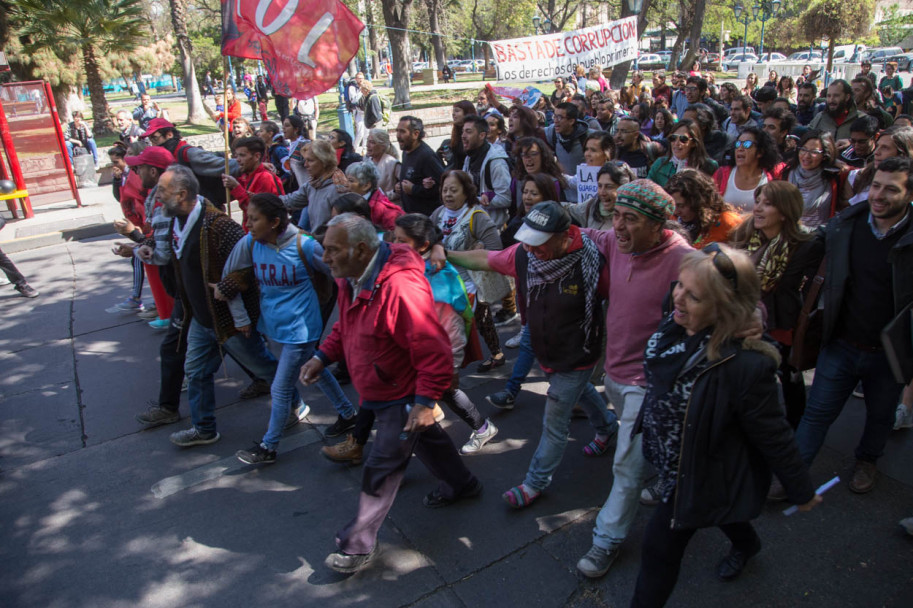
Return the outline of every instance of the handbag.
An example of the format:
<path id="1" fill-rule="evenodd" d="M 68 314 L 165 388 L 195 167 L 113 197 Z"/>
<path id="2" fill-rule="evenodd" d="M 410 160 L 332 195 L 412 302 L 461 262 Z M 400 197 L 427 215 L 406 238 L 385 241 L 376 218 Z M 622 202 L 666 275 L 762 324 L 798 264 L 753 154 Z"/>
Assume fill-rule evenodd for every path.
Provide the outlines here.
<path id="1" fill-rule="evenodd" d="M 815 367 L 822 343 L 823 331 L 823 311 L 819 309 L 817 305 L 820 291 L 824 281 L 826 262 L 826 257 L 821 262 L 806 295 L 793 338 L 788 364 L 799 371 L 804 371 Z"/>

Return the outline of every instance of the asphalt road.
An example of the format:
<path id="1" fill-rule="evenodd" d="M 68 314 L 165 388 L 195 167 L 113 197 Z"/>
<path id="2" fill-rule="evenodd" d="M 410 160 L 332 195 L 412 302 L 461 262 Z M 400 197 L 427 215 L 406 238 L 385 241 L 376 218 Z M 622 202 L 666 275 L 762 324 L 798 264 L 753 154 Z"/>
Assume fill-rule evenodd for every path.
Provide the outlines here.
<path id="1" fill-rule="evenodd" d="M 159 335 L 134 315 L 105 313 L 105 309 L 128 296 L 130 264 L 109 254 L 113 236 L 19 252 L 12 257 L 42 295 L 36 300 L 20 299 L 10 287 L 0 287 L 0 556 L 0 606 L 20 608 L 327 606 L 416 606 L 442 608 L 469 606 L 627 607 L 640 563 L 639 539 L 651 509 L 642 508 L 623 553 L 605 578 L 589 582 L 575 571 L 575 562 L 589 547 L 592 522 L 611 486 L 611 456 L 589 459 L 580 450 L 593 437 L 586 421 L 574 420 L 568 450 L 548 492 L 527 511 L 511 511 L 499 494 L 522 479 L 540 434 L 545 385 L 540 374 L 527 384 L 514 411 L 494 412 L 483 396 L 501 388 L 510 364 L 488 375 L 464 374 L 464 389 L 501 431 L 479 455 L 465 457 L 486 487 L 481 498 L 436 511 L 422 507 L 421 498 L 435 483 L 418 461 L 411 465 L 393 509 L 380 531 L 381 555 L 365 572 L 346 578 L 324 568 L 323 559 L 334 549 L 333 535 L 355 512 L 361 469 L 335 466 L 317 454 L 335 414 L 319 390 L 304 390 L 313 411 L 307 421 L 286 434 L 277 464 L 257 469 L 240 464 L 232 454 L 262 436 L 269 414 L 269 400 L 238 401 L 244 375 L 231 365 L 217 380 L 218 422 L 224 439 L 214 445 L 182 450 L 169 443 L 168 434 L 190 422 L 143 432 L 133 417 L 157 396 Z M 896 522 L 913 514 L 913 431 L 892 435 L 876 491 L 859 497 L 838 485 L 815 512 L 785 518 L 781 505 L 769 506 L 756 523 L 765 546 L 737 582 L 721 583 L 712 575 L 716 562 L 729 548 L 717 530 L 700 531 L 690 545 L 671 606 L 710 608 L 740 606 L 913 607 L 913 538 L 903 535 Z M 847 474 L 864 413 L 862 402 L 851 398 L 812 471 L 816 481 Z M 443 424 L 459 446 L 467 439 L 469 429 L 451 414 Z M 518 330 L 513 325 L 502 330 L 502 340 Z"/>

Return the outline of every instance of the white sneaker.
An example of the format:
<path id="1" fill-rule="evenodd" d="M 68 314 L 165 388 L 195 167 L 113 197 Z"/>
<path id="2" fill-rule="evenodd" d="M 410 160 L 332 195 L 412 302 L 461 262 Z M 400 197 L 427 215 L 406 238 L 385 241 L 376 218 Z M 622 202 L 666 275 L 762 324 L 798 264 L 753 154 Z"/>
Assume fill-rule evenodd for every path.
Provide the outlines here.
<path id="1" fill-rule="evenodd" d="M 479 452 L 483 446 L 497 435 L 498 429 L 490 420 L 486 419 L 487 426 L 487 430 L 484 432 L 473 431 L 468 442 L 460 450 L 461 454 L 471 454 Z"/>
<path id="2" fill-rule="evenodd" d="M 895 414 L 895 422 L 892 430 L 897 430 L 907 428 L 913 428 L 913 407 L 908 409 L 905 405 L 901 403 L 897 407 Z"/>
<path id="3" fill-rule="evenodd" d="M 504 343 L 507 348 L 516 348 L 520 345 L 522 338 L 522 330 L 514 336 L 510 338 Z"/>
<path id="4" fill-rule="evenodd" d="M 12 282 L 5 276 L 0 275 L 0 286 L 8 285 Z"/>

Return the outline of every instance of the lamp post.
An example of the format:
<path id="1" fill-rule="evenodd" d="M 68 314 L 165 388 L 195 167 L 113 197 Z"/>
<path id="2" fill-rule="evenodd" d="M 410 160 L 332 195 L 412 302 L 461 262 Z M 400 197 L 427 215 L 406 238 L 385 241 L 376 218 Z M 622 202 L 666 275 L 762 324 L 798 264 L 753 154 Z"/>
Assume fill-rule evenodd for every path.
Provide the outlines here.
<path id="1" fill-rule="evenodd" d="M 764 49 L 764 38 L 766 22 L 777 15 L 781 6 L 781 0 L 761 0 L 760 4 L 756 4 L 753 8 L 753 14 L 755 19 L 759 19 L 762 24 L 759 53 L 759 57 L 763 57 Z"/>
<path id="2" fill-rule="evenodd" d="M 752 15 L 744 9 L 743 5 L 740 3 L 733 8 L 736 23 L 743 23 L 745 27 L 742 43 L 742 55 L 746 54 L 748 24 L 753 20 Z"/>
<path id="3" fill-rule="evenodd" d="M 627 4 L 629 8 L 633 15 L 639 15 L 643 7 L 644 0 L 627 0 Z"/>
<path id="4" fill-rule="evenodd" d="M 552 23 L 548 18 L 541 19 L 539 15 L 534 15 L 532 19 L 536 36 L 537 35 L 550 33 L 550 30 Z"/>

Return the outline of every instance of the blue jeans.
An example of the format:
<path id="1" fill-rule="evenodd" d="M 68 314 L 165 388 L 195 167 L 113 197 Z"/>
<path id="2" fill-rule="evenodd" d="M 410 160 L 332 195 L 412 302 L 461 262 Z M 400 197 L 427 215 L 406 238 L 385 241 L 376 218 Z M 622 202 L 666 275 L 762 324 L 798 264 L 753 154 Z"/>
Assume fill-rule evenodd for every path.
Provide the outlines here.
<path id="1" fill-rule="evenodd" d="M 553 474 L 562 459 L 568 439 L 571 411 L 578 402 L 586 412 L 598 435 L 613 435 L 617 430 L 617 417 L 614 411 L 608 408 L 606 402 L 589 381 L 592 373 L 592 367 L 581 370 L 547 373 L 549 384 L 543 421 L 543 429 L 539 444 L 530 464 L 524 483 L 528 487 L 536 491 L 542 491 L 550 484 Z"/>
<path id="2" fill-rule="evenodd" d="M 187 351 L 184 365 L 185 375 L 188 380 L 188 398 L 193 426 L 203 433 L 211 433 L 216 431 L 215 413 L 214 376 L 222 364 L 221 349 L 223 349 L 240 364 L 249 370 L 259 379 L 272 383 L 277 369 L 277 361 L 267 349 L 260 334 L 252 330 L 250 338 L 237 333 L 220 346 L 214 330 L 203 326 L 194 318 L 190 324 L 187 339 Z"/>
<path id="3" fill-rule="evenodd" d="M 316 349 L 317 341 L 303 344 L 283 344 L 276 372 L 271 387 L 272 406 L 268 429 L 261 442 L 272 450 L 276 449 L 292 408 L 298 404 L 299 396 L 295 386 L 302 365 L 313 356 Z M 345 418 L 350 418 L 356 414 L 355 409 L 340 387 L 335 378 L 328 370 L 324 369 L 317 384 L 326 397 L 332 402 L 337 412 Z"/>
<path id="4" fill-rule="evenodd" d="M 882 453 L 893 426 L 895 409 L 904 385 L 897 383 L 892 373 L 884 350 L 866 351 L 855 347 L 840 339 L 835 339 L 821 349 L 817 362 L 814 379 L 803 416 L 796 431 L 796 438 L 803 460 L 810 465 L 814 460 L 824 441 L 830 426 L 838 417 L 858 382 L 862 381 L 866 411 L 866 420 L 861 439 L 855 451 L 856 460 L 875 463 Z"/>
<path id="5" fill-rule="evenodd" d="M 642 406 L 645 391 L 644 387 L 618 383 L 610 379 L 607 374 L 605 381 L 605 389 L 611 403 L 617 408 L 621 408 L 621 419 L 613 465 L 613 481 L 610 494 L 597 517 L 593 532 L 593 544 L 607 550 L 617 547 L 624 541 L 637 513 L 638 503 L 645 476 L 646 462 L 642 450 L 642 433 L 632 436 L 632 431 Z"/>
<path id="6" fill-rule="evenodd" d="M 98 166 L 98 153 L 97 146 L 93 138 L 88 138 L 86 146 L 93 156 L 94 164 Z M 69 141 L 66 141 L 66 145 L 71 164 L 73 163 L 75 145 Z"/>
<path id="7" fill-rule="evenodd" d="M 519 354 L 513 366 L 511 375 L 506 386 L 506 390 L 516 397 L 536 360 L 535 356 L 532 350 L 530 331 L 528 325 L 523 325 L 521 329 L 521 339 L 519 347 Z"/>

